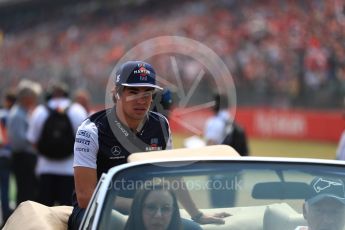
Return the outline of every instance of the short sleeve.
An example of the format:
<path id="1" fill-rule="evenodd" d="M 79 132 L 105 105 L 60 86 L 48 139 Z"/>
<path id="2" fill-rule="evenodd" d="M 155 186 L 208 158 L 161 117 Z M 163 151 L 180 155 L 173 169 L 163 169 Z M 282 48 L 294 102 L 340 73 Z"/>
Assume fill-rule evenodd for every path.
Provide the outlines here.
<path id="1" fill-rule="evenodd" d="M 206 123 L 205 129 L 204 132 L 204 137 L 206 140 L 210 140 L 216 143 L 220 143 L 219 144 L 223 141 L 224 137 L 224 130 L 225 126 L 224 122 L 214 118 L 210 118 Z"/>
<path id="2" fill-rule="evenodd" d="M 85 167 L 92 168 L 96 169 L 97 167 L 96 163 L 97 155 L 99 147 L 98 140 L 98 130 L 95 124 L 88 119 L 80 125 L 77 131 L 75 140 L 74 149 L 74 162 L 73 167 L 77 167 L 80 166 Z"/>

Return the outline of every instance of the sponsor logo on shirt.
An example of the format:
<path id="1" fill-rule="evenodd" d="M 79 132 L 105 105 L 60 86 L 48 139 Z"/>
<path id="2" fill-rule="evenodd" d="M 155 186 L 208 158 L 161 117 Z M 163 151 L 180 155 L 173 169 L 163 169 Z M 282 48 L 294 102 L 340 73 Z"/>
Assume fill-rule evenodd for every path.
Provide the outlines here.
<path id="1" fill-rule="evenodd" d="M 85 137 L 90 138 L 91 134 L 90 136 L 90 133 L 84 130 L 78 130 L 77 135 Z"/>
<path id="2" fill-rule="evenodd" d="M 77 138 L 76 137 L 75 142 L 82 144 L 89 145 L 90 143 L 90 141 L 82 138 Z"/>
<path id="3" fill-rule="evenodd" d="M 162 146 L 158 146 L 158 138 L 151 138 L 150 145 L 146 147 L 146 151 L 153 151 L 162 150 Z"/>
<path id="4" fill-rule="evenodd" d="M 77 146 L 76 151 L 83 152 L 90 152 L 89 148 L 78 147 Z"/>
<path id="5" fill-rule="evenodd" d="M 121 153 L 122 152 L 120 147 L 118 146 L 113 146 L 110 151 L 111 151 L 112 156 L 108 158 L 111 159 L 122 159 L 126 157 L 124 156 L 122 156 Z"/>

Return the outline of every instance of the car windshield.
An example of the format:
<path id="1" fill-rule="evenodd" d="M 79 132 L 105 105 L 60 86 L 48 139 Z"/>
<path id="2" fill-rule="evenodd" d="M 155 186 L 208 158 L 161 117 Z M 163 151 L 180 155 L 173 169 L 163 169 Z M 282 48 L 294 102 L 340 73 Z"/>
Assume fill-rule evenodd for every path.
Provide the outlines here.
<path id="1" fill-rule="evenodd" d="M 165 212 L 171 212 L 174 206 L 171 194 L 177 197 L 177 207 L 181 218 L 190 220 L 192 216 L 188 212 L 188 205 L 179 197 L 187 192 L 198 209 L 205 214 L 225 213 L 230 215 L 224 218 L 224 224 L 220 225 L 210 224 L 200 226 L 204 229 L 295 229 L 299 226 L 309 226 L 314 223 L 320 227 L 312 229 L 343 229 L 344 203 L 344 172 L 342 166 L 313 163 L 294 163 L 281 162 L 277 163 L 254 161 L 202 161 L 198 162 L 174 162 L 155 164 L 145 164 L 132 167 L 120 171 L 114 175 L 111 182 L 108 186 L 107 194 L 102 209 L 99 225 L 101 229 L 124 229 L 127 221 L 139 221 L 141 225 L 145 225 L 145 210 L 153 216 L 158 215 L 164 216 Z M 338 224 L 331 223 L 332 227 L 322 228 L 323 224 L 330 225 L 326 220 L 337 218 Z M 128 201 L 131 206 L 127 209 L 120 205 L 122 201 Z M 160 199 L 165 201 L 158 204 L 154 202 Z M 142 195 L 143 190 L 149 190 L 146 195 Z M 137 217 L 128 219 L 132 215 Z M 136 204 L 133 199 L 139 200 Z M 158 189 L 152 189 L 155 185 Z"/>

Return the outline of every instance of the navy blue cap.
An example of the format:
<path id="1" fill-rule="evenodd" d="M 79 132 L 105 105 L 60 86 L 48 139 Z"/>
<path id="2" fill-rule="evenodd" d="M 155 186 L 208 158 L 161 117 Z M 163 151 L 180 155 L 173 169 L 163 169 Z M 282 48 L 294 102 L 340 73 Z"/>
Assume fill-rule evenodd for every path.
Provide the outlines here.
<path id="1" fill-rule="evenodd" d="M 157 85 L 156 84 L 156 75 L 155 71 L 151 65 L 145 62 L 139 61 L 128 61 L 123 64 L 117 72 L 115 82 L 116 85 L 119 85 L 129 87 L 151 87 L 153 88 L 162 90 L 162 88 Z"/>
<path id="2" fill-rule="evenodd" d="M 317 177 L 315 178 L 314 178 L 310 185 L 311 185 L 311 193 L 309 197 L 306 201 L 311 204 L 315 203 L 326 198 L 330 198 L 338 201 L 344 204 L 345 204 L 345 190 L 343 181 L 339 179 L 333 179 Z"/>

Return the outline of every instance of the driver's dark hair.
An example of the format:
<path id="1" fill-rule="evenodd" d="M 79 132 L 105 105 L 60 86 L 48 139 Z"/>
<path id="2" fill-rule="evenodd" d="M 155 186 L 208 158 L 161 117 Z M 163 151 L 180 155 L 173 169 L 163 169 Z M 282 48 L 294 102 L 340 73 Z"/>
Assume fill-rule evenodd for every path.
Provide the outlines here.
<path id="1" fill-rule="evenodd" d="M 112 100 L 116 105 L 117 100 L 116 95 L 117 94 L 121 95 L 123 91 L 124 87 L 120 85 L 116 85 L 113 92 L 112 93 L 111 98 L 112 96 Z"/>
<path id="2" fill-rule="evenodd" d="M 173 191 L 169 190 L 167 185 L 145 184 L 145 186 L 137 192 L 133 201 L 128 219 L 126 224 L 124 230 L 140 230 L 144 229 L 144 225 L 143 220 L 142 213 L 144 206 L 144 202 L 149 194 L 153 191 L 167 191 L 172 196 L 173 200 L 173 211 L 170 223 L 167 230 L 183 230 L 182 226 L 180 214 L 176 197 Z"/>
<path id="3" fill-rule="evenodd" d="M 213 99 L 215 103 L 215 104 L 213 108 L 214 112 L 217 113 L 221 110 L 226 109 L 230 106 L 228 104 L 228 100 L 226 96 L 226 95 L 218 93 L 216 93 L 213 95 Z"/>

